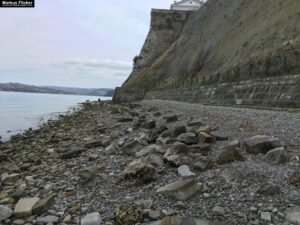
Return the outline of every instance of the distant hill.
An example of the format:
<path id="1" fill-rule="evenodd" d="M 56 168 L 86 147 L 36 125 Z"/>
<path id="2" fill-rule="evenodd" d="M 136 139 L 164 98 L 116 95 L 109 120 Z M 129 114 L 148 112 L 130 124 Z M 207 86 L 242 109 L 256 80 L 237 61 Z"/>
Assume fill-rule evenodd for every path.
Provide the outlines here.
<path id="1" fill-rule="evenodd" d="M 58 94 L 73 94 L 70 92 L 60 90 L 50 89 L 52 88 L 40 87 L 31 85 L 27 85 L 18 83 L 0 83 L 0 91 L 19 92 L 37 93 L 41 93 Z"/>
<path id="2" fill-rule="evenodd" d="M 60 94 L 80 95 L 95 96 L 101 96 L 112 97 L 114 93 L 114 89 L 102 88 L 98 89 L 94 88 L 90 89 L 86 88 L 79 88 L 65 87 L 49 86 L 45 86 L 41 87 L 37 86 L 23 84 L 17 83 L 0 83 L 0 91 L 20 92 L 39 93 Z"/>
<path id="3" fill-rule="evenodd" d="M 69 92 L 80 95 L 95 96 L 103 96 L 112 97 L 114 93 L 114 89 L 102 88 L 97 89 L 95 88 L 81 88 L 67 87 L 49 86 L 45 86 L 45 88 L 48 88 L 57 90 L 67 92 Z"/>

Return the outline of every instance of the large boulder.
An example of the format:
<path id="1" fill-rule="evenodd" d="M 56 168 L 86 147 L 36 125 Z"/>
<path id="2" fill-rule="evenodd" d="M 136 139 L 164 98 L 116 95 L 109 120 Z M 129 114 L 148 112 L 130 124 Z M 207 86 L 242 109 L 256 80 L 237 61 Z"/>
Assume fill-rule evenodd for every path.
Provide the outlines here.
<path id="1" fill-rule="evenodd" d="M 134 140 L 130 142 L 122 147 L 121 150 L 124 154 L 128 155 L 135 156 L 137 152 L 138 152 L 144 147 L 136 140 Z"/>
<path id="2" fill-rule="evenodd" d="M 281 164 L 287 162 L 288 158 L 284 148 L 283 147 L 279 148 L 278 148 L 268 151 L 264 157 L 265 161 L 271 164 Z"/>
<path id="3" fill-rule="evenodd" d="M 200 188 L 196 181 L 197 180 L 190 178 L 192 179 L 187 179 L 178 181 L 167 185 L 158 189 L 156 192 L 159 193 L 164 194 L 176 200 L 181 201 L 185 201 L 192 197 L 192 196 L 200 190 Z"/>
<path id="4" fill-rule="evenodd" d="M 281 147 L 281 145 L 278 139 L 276 138 L 264 135 L 258 135 L 244 140 L 244 145 L 248 153 L 257 154 L 261 153 L 264 154 L 273 149 Z"/>
<path id="5" fill-rule="evenodd" d="M 155 178 L 155 172 L 156 172 L 155 168 L 151 165 L 147 163 L 146 163 L 142 160 L 136 160 L 129 164 L 129 165 L 125 170 L 121 172 L 121 177 L 120 175 L 121 181 L 122 181 L 128 184 L 137 185 L 149 182 Z"/>
<path id="6" fill-rule="evenodd" d="M 138 223 L 142 222 L 143 218 L 143 214 L 141 210 L 133 205 L 129 203 L 125 202 L 123 202 L 116 208 L 115 213 L 115 218 L 116 222 L 120 225 L 134 225 Z"/>
<path id="7" fill-rule="evenodd" d="M 227 148 L 217 156 L 214 160 L 215 163 L 220 165 L 225 164 L 226 164 L 237 161 L 244 161 L 244 159 L 242 155 L 240 154 L 236 148 Z"/>

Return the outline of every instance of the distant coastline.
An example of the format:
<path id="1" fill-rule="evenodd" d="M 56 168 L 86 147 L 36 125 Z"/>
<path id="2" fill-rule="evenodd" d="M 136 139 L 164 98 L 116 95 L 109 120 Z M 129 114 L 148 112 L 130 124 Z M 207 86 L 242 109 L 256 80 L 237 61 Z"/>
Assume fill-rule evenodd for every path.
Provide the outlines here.
<path id="1" fill-rule="evenodd" d="M 40 86 L 29 85 L 17 83 L 0 83 L 0 91 L 15 92 L 36 93 L 58 94 L 71 95 L 76 95 L 95 96 L 99 96 L 112 97 L 114 93 L 114 89 L 104 88 L 100 88 L 98 89 L 94 88 L 88 89 L 90 88 L 78 88 L 68 87 L 48 86 L 44 86 L 40 87 Z"/>

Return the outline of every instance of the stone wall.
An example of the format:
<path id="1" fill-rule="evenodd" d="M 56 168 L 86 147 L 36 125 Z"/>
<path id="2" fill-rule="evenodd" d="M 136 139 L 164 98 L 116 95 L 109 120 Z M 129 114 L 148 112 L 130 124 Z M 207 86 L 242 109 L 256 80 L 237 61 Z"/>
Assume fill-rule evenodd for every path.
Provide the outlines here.
<path id="1" fill-rule="evenodd" d="M 300 108 L 300 74 L 296 75 L 291 75 L 248 80 L 244 81 L 223 83 L 212 85 L 203 86 L 195 88 L 177 89 L 170 89 L 168 90 L 164 89 L 146 93 L 145 99 L 151 100 L 152 99 L 159 99 L 179 101 L 214 105 L 238 105 L 262 107 L 296 108 Z"/>
<path id="2" fill-rule="evenodd" d="M 144 99 L 145 95 L 145 91 L 143 89 L 131 88 L 123 88 L 117 87 L 115 90 L 113 98 L 113 102 L 116 103 L 120 103 L 138 101 Z"/>
<path id="3" fill-rule="evenodd" d="M 181 32 L 186 22 L 189 17 L 193 12 L 185 11 L 176 11 L 156 9 L 152 9 L 151 16 L 151 23 L 150 30 L 140 53 L 135 64 L 132 72 L 128 79 L 132 78 L 145 68 L 145 66 L 149 65 L 159 56 L 170 47 L 177 38 Z"/>

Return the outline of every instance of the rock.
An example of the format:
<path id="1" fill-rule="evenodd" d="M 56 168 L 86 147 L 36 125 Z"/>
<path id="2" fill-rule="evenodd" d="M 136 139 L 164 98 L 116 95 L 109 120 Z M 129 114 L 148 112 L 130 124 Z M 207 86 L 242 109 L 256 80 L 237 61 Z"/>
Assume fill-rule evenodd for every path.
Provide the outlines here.
<path id="1" fill-rule="evenodd" d="M 216 138 L 204 132 L 200 132 L 198 135 L 198 139 L 199 143 L 214 143 L 216 142 Z"/>
<path id="2" fill-rule="evenodd" d="M 13 213 L 13 212 L 9 207 L 0 205 L 0 222 L 5 220 L 9 218 Z"/>
<path id="3" fill-rule="evenodd" d="M 123 202 L 116 208 L 115 213 L 115 218 L 116 222 L 120 225 L 134 225 L 137 223 L 142 222 L 143 218 L 143 216 L 142 211 L 138 208 L 131 204 L 126 202 Z"/>
<path id="4" fill-rule="evenodd" d="M 257 193 L 262 195 L 265 196 L 272 196 L 277 195 L 281 193 L 280 186 L 277 185 L 273 183 L 269 182 L 263 182 L 260 187 L 257 191 Z"/>
<path id="5" fill-rule="evenodd" d="M 160 112 L 156 112 L 152 115 L 155 117 L 160 117 L 161 115 L 161 113 Z"/>
<path id="6" fill-rule="evenodd" d="M 169 123 L 176 122 L 178 119 L 177 115 L 172 115 L 174 116 L 170 116 L 166 118 L 166 122 Z"/>
<path id="7" fill-rule="evenodd" d="M 244 161 L 244 159 L 242 155 L 240 154 L 236 148 L 230 148 L 226 149 L 217 156 L 214 160 L 215 163 L 220 165 L 225 164 L 226 164 L 237 161 Z"/>
<path id="8" fill-rule="evenodd" d="M 150 122 L 146 122 L 141 125 L 142 128 L 147 129 L 152 129 L 156 127 L 156 122 L 154 121 L 148 121 Z"/>
<path id="9" fill-rule="evenodd" d="M 133 120 L 133 118 L 129 117 L 121 117 L 116 120 L 119 122 L 123 122 L 121 123 L 128 122 L 132 122 Z"/>
<path id="10" fill-rule="evenodd" d="M 91 141 L 87 143 L 84 144 L 84 147 L 87 148 L 94 148 L 102 146 L 102 141 L 100 140 L 95 140 Z"/>
<path id="11" fill-rule="evenodd" d="M 204 162 L 199 161 L 194 164 L 194 169 L 202 172 L 205 171 L 206 167 L 206 163 Z"/>
<path id="12" fill-rule="evenodd" d="M 225 150 L 226 148 L 235 147 L 240 147 L 241 144 L 240 144 L 239 140 L 236 140 L 232 141 L 226 144 L 228 145 L 225 146 Z"/>
<path id="13" fill-rule="evenodd" d="M 165 131 L 168 130 L 168 127 L 164 125 L 160 125 L 156 130 L 158 134 L 159 133 L 160 134 Z"/>
<path id="14" fill-rule="evenodd" d="M 154 210 L 150 210 L 148 215 L 151 220 L 156 220 L 162 217 L 162 214 L 159 212 Z"/>
<path id="15" fill-rule="evenodd" d="M 41 217 L 37 218 L 37 223 L 48 224 L 52 223 L 53 224 L 58 223 L 60 219 L 56 216 L 51 215 L 47 215 L 49 216 Z"/>
<path id="16" fill-rule="evenodd" d="M 288 182 L 291 186 L 292 185 L 296 187 L 296 188 L 300 188 L 300 172 L 298 171 L 293 172 L 289 177 Z"/>
<path id="17" fill-rule="evenodd" d="M 219 206 L 215 206 L 212 211 L 213 211 L 214 214 L 219 215 L 221 216 L 225 214 L 225 209 L 224 208 Z"/>
<path id="18" fill-rule="evenodd" d="M 141 157 L 148 156 L 146 155 L 153 154 L 158 148 L 159 150 L 159 146 L 154 144 L 152 145 L 150 145 L 144 148 L 137 153 L 136 152 L 136 157 L 140 158 Z"/>
<path id="19" fill-rule="evenodd" d="M 279 148 L 278 148 L 268 151 L 264 157 L 265 161 L 271 164 L 281 164 L 287 162 L 288 158 L 284 148 L 283 147 Z"/>
<path id="20" fill-rule="evenodd" d="M 97 212 L 92 213 L 88 214 L 81 219 L 81 225 L 100 225 L 102 224 L 102 220 L 101 215 Z"/>
<path id="21" fill-rule="evenodd" d="M 198 126 L 198 127 L 203 125 L 203 122 L 199 120 L 197 121 L 193 121 L 188 123 L 187 126 L 190 127 Z"/>
<path id="22" fill-rule="evenodd" d="M 166 217 L 158 224 L 161 225 L 227 225 L 224 223 L 222 223 L 210 221 L 198 218 L 183 218 L 175 216 L 171 217 Z"/>
<path id="23" fill-rule="evenodd" d="M 191 172 L 188 166 L 187 165 L 183 165 L 179 167 L 178 170 L 178 174 L 179 176 L 184 178 L 193 177 L 195 176 L 195 173 Z"/>
<path id="24" fill-rule="evenodd" d="M 159 156 L 152 154 L 149 155 L 144 158 L 143 157 L 143 161 L 144 161 L 148 163 L 149 163 L 155 167 L 162 167 L 164 165 L 163 161 Z"/>
<path id="25" fill-rule="evenodd" d="M 208 155 L 208 154 L 211 150 L 211 145 L 207 143 L 201 143 L 203 144 L 190 145 L 189 147 L 191 150 L 191 152 L 196 153 L 200 153 L 204 155 Z"/>
<path id="26" fill-rule="evenodd" d="M 151 130 L 147 136 L 147 142 L 150 143 L 155 143 L 158 137 L 159 137 L 159 133 L 158 133 L 155 131 Z"/>
<path id="27" fill-rule="evenodd" d="M 40 201 L 40 198 L 23 198 L 19 200 L 15 207 L 14 212 L 14 216 L 17 217 L 22 217 L 31 216 L 32 214 L 32 210 L 35 205 Z"/>
<path id="28" fill-rule="evenodd" d="M 296 206 L 290 209 L 287 209 L 285 213 L 285 217 L 286 221 L 287 221 L 294 224 L 299 225 L 300 225 L 300 206 Z"/>
<path id="29" fill-rule="evenodd" d="M 191 164 L 193 161 L 193 159 L 187 154 L 191 151 L 190 150 L 185 144 L 178 142 L 176 142 L 170 147 L 168 149 L 165 154 L 164 153 L 163 160 L 164 160 L 175 166 L 179 166 L 187 164 Z"/>
<path id="30" fill-rule="evenodd" d="M 273 149 L 275 149 L 281 147 L 281 145 L 278 139 L 269 136 L 263 135 L 258 135 L 244 140 L 244 145 L 248 153 L 257 154 L 261 153 L 264 154 Z"/>
<path id="31" fill-rule="evenodd" d="M 187 131 L 185 126 L 177 126 L 173 131 L 173 136 L 176 137 L 180 135 L 181 134 L 186 133 L 186 131 Z"/>
<path id="32" fill-rule="evenodd" d="M 261 212 L 261 218 L 260 216 L 261 220 L 262 220 L 266 221 L 271 222 L 271 213 L 269 212 Z"/>
<path id="33" fill-rule="evenodd" d="M 122 147 L 121 150 L 124 154 L 128 155 L 135 156 L 137 152 L 138 152 L 144 147 L 136 140 L 134 140 L 127 144 Z"/>
<path id="34" fill-rule="evenodd" d="M 176 200 L 185 201 L 192 197 L 192 196 L 200 190 L 200 188 L 197 183 L 196 180 L 191 178 L 192 179 L 187 179 L 178 181 L 167 185 L 158 189 L 156 192 L 157 193 L 161 193 L 166 195 Z"/>
<path id="35" fill-rule="evenodd" d="M 87 167 L 79 171 L 79 176 L 80 176 L 83 183 L 85 183 L 96 177 L 97 175 L 103 172 L 104 172 L 105 168 L 104 166 L 89 166 L 91 167 Z"/>
<path id="36" fill-rule="evenodd" d="M 128 184 L 137 185 L 141 184 L 146 183 L 154 179 L 155 172 L 156 172 L 154 167 L 151 165 L 146 163 L 141 160 L 136 160 L 129 164 L 129 165 L 121 174 L 121 181 L 128 183 Z"/>
<path id="37" fill-rule="evenodd" d="M 55 202 L 55 198 L 56 194 L 52 194 L 46 198 L 41 200 L 34 206 L 32 210 L 33 214 L 38 215 L 42 214 L 44 212 L 48 211 L 52 206 Z"/>
<path id="38" fill-rule="evenodd" d="M 8 156 L 6 154 L 2 153 L 0 153 L 0 163 L 7 160 L 8 158 Z M 1 141 L 0 143 L 1 145 Z"/>
<path id="39" fill-rule="evenodd" d="M 149 200 L 144 200 L 140 202 L 139 203 L 140 206 L 144 209 L 150 209 L 153 205 L 153 200 L 151 199 L 147 199 Z"/>
<path id="40" fill-rule="evenodd" d="M 214 131 L 210 132 L 210 135 L 215 137 L 217 141 L 223 141 L 228 140 L 228 136 L 225 135 L 217 131 Z"/>
<path id="41" fill-rule="evenodd" d="M 184 134 L 180 134 L 176 139 L 176 140 L 184 143 L 188 145 L 196 144 L 197 143 L 197 139 L 194 133 L 182 133 Z"/>
<path id="42" fill-rule="evenodd" d="M 1 180 L 4 184 L 13 183 L 17 182 L 20 177 L 20 174 L 10 174 L 4 173 L 3 175 L 2 173 Z"/>
<path id="43" fill-rule="evenodd" d="M 67 152 L 63 154 L 62 154 L 60 158 L 63 159 L 70 159 L 76 157 L 78 157 L 83 151 L 84 150 L 79 150 L 79 149 L 77 150 L 72 150 Z"/>
<path id="44" fill-rule="evenodd" d="M 200 135 L 199 134 L 199 133 L 204 132 L 208 134 L 212 132 L 215 128 L 214 128 L 207 126 L 203 126 L 201 127 L 200 127 L 196 130 L 196 134 Z"/>

